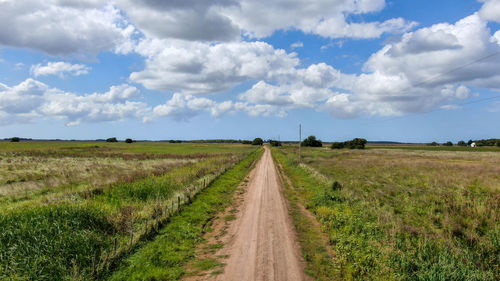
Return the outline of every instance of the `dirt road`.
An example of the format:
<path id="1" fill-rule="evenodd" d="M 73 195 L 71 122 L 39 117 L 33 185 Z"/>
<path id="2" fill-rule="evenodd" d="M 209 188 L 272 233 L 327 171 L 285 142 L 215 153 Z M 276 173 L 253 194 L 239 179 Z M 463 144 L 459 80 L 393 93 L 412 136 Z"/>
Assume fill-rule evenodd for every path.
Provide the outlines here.
<path id="1" fill-rule="evenodd" d="M 231 223 L 228 230 L 229 240 L 222 253 L 229 256 L 225 261 L 226 265 L 222 274 L 214 278 L 218 280 L 233 281 L 254 280 L 284 280 L 288 281 L 299 280 L 305 280 L 305 277 L 301 260 L 299 247 L 295 239 L 293 227 L 289 217 L 286 204 L 281 191 L 281 185 L 274 162 L 271 156 L 270 149 L 266 147 L 264 154 L 251 175 L 243 203 L 235 221 Z"/>

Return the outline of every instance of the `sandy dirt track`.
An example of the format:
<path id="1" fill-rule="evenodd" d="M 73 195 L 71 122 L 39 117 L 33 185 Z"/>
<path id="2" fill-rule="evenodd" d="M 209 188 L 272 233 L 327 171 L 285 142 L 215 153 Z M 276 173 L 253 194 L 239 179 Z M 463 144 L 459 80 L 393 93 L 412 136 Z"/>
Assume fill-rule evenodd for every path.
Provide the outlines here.
<path id="1" fill-rule="evenodd" d="M 266 147 L 263 155 L 250 177 L 247 191 L 244 197 L 243 203 L 235 221 L 231 223 L 228 230 L 229 240 L 222 253 L 229 256 L 225 261 L 226 265 L 222 274 L 215 277 L 216 280 L 232 281 L 257 280 L 306 280 L 301 260 L 299 247 L 296 241 L 292 224 L 287 209 L 286 203 L 281 191 L 281 185 L 274 162 L 271 156 L 270 149 Z"/>

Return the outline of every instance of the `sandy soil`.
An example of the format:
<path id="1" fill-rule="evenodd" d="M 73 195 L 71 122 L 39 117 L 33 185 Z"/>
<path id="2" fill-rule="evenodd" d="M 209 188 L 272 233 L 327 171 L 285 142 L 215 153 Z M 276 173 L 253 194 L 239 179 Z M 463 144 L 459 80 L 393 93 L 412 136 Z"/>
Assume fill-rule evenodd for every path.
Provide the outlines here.
<path id="1" fill-rule="evenodd" d="M 212 278 L 216 280 L 285 280 L 289 281 L 306 279 L 302 262 L 300 256 L 300 249 L 297 243 L 285 200 L 281 192 L 281 185 L 278 174 L 269 149 L 266 146 L 266 151 L 251 175 L 246 194 L 244 196 L 243 204 L 236 218 L 230 225 L 228 231 L 228 241 L 226 246 L 221 250 L 221 254 L 229 256 L 224 262 L 226 265 L 223 273 Z"/>

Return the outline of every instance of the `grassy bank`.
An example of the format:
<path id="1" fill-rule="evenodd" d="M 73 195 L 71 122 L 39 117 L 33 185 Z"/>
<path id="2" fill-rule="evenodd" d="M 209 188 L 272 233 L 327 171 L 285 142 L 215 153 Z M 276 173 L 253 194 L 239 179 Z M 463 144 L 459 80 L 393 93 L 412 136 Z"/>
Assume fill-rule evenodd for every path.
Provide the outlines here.
<path id="1" fill-rule="evenodd" d="M 500 210 L 500 154 L 488 152 L 479 153 L 394 150 L 336 151 L 321 149 L 303 149 L 303 160 L 306 165 L 297 166 L 295 148 L 286 147 L 272 150 L 296 188 L 296 191 L 321 224 L 334 254 L 329 272 L 332 279 L 362 280 L 498 280 L 500 276 Z M 321 271 L 326 267 L 312 266 L 318 276 L 325 276 Z"/>
<path id="2" fill-rule="evenodd" d="M 249 171 L 253 163 L 260 158 L 264 150 L 260 149 L 249 156 L 234 167 L 219 177 L 202 193 L 196 197 L 192 204 L 185 206 L 180 214 L 172 218 L 170 222 L 160 231 L 158 236 L 151 242 L 147 243 L 121 265 L 118 271 L 111 276 L 110 280 L 178 280 L 184 273 L 184 266 L 186 262 L 194 257 L 196 245 L 201 242 L 202 236 L 209 221 L 213 218 L 215 214 L 227 207 L 234 191 Z"/>

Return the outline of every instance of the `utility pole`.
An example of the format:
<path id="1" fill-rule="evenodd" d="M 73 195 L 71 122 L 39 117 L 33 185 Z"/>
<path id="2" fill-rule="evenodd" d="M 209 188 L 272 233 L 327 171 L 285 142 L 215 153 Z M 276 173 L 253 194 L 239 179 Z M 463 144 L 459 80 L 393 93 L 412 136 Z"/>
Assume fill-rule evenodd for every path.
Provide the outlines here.
<path id="1" fill-rule="evenodd" d="M 299 143 L 298 141 L 299 149 L 299 155 L 298 160 L 299 158 L 299 165 L 301 162 L 301 124 L 299 124 Z"/>

